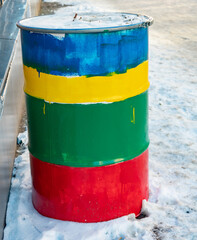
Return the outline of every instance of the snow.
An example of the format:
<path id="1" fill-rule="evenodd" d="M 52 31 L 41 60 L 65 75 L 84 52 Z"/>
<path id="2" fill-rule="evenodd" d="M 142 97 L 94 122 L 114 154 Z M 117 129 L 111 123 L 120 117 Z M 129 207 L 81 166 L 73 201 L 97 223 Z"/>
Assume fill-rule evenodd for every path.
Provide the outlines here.
<path id="1" fill-rule="evenodd" d="M 191 52 L 187 49 L 170 40 L 165 38 L 155 30 L 150 29 L 150 56 L 149 79 L 151 84 L 149 90 L 149 131 L 151 144 L 150 145 L 149 169 L 150 197 L 148 202 L 144 201 L 141 218 L 135 219 L 133 215 L 125 216 L 121 218 L 106 222 L 89 224 L 87 223 L 78 223 L 55 220 L 41 216 L 32 206 L 31 197 L 31 181 L 29 165 L 29 156 L 27 150 L 20 156 L 15 159 L 12 182 L 8 206 L 5 231 L 4 232 L 4 240 L 19 240 L 23 239 L 34 240 L 117 240 L 197 240 L 197 99 L 196 95 L 197 89 L 197 71 L 195 61 Z M 80 1 L 66 1 L 67 4 L 71 3 L 76 5 L 76 8 L 83 7 Z M 86 8 L 89 4 L 85 3 Z M 74 8 L 74 6 L 67 8 Z"/>
<path id="2" fill-rule="evenodd" d="M 75 29 L 79 29 L 102 28 L 113 27 L 124 26 L 130 26 L 142 24 L 149 21 L 149 17 L 134 14 L 118 13 L 93 12 L 89 13 L 83 12 L 73 13 L 69 13 L 64 11 L 63 13 L 56 15 L 49 15 L 31 18 L 20 21 L 20 24 L 25 27 L 31 28 L 48 29 Z"/>

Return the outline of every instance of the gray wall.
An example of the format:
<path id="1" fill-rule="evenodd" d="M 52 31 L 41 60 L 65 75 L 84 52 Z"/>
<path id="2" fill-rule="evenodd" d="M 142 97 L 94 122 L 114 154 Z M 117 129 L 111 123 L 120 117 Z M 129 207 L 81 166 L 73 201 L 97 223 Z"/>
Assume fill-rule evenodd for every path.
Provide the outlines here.
<path id="1" fill-rule="evenodd" d="M 21 49 L 20 37 L 16 25 L 16 20 L 17 10 L 22 8 L 13 7 L 14 1 L 18 5 L 20 1 L 16 0 L 7 0 L 0 10 L 0 29 L 3 28 L 2 34 L 11 34 L 7 37 L 0 35 L 0 56 L 2 64 L 0 64 L 1 75 L 5 77 L 0 79 L 0 149 L 0 239 L 2 239 L 6 212 L 7 202 L 9 195 L 10 184 L 14 158 L 15 158 L 16 142 L 18 133 L 18 129 L 24 107 L 24 103 L 23 82 L 24 80 L 22 64 Z M 40 6 L 40 0 L 31 0 L 27 3 L 22 1 L 25 8 L 23 14 L 18 16 L 19 19 L 26 17 L 35 16 L 39 14 Z M 7 45 L 9 51 L 4 47 L 5 41 L 13 43 L 11 47 Z M 12 39 L 9 37 L 14 35 L 8 31 L 9 29 L 14 32 L 15 38 Z M 14 8 L 14 14 L 9 13 Z M 10 3 L 13 8 L 8 8 Z M 5 72 L 1 69 L 5 67 Z M 7 28 L 4 26 L 10 26 Z"/>
<path id="2" fill-rule="evenodd" d="M 4 101 L 3 111 L 0 120 L 0 240 L 4 225 L 4 219 L 7 202 L 10 184 L 10 178 L 12 173 L 12 169 L 16 146 L 16 139 L 18 131 L 19 122 L 21 117 L 24 101 L 24 95 L 22 87 L 23 85 L 23 78 L 20 49 L 18 43 L 16 46 L 17 50 L 14 55 L 13 61 L 11 65 L 11 69 L 9 73 L 5 90 L 3 95 Z"/>

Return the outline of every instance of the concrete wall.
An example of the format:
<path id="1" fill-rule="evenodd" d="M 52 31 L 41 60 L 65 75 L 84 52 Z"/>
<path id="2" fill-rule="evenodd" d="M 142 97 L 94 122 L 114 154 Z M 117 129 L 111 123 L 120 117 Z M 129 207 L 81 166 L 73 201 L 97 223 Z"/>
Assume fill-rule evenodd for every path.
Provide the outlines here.
<path id="1" fill-rule="evenodd" d="M 18 132 L 18 129 L 22 114 L 24 106 L 23 79 L 24 80 L 22 65 L 21 47 L 20 38 L 20 34 L 18 33 L 14 46 L 11 58 L 9 62 L 7 76 L 5 80 L 5 85 L 0 101 L 0 165 L 0 240 L 3 236 L 3 232 L 6 210 L 7 202 L 9 195 L 10 182 L 11 178 L 14 157 L 15 157 L 16 144 L 16 140 Z M 39 14 L 40 4 L 40 0 L 31 0 L 26 2 L 26 6 L 25 17 L 34 16 Z"/>

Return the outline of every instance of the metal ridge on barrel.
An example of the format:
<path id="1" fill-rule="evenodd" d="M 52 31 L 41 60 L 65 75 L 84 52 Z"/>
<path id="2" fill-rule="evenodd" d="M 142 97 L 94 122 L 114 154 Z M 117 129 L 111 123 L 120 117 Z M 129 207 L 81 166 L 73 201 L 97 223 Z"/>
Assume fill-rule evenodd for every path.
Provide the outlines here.
<path id="1" fill-rule="evenodd" d="M 79 33 L 77 29 L 63 33 L 50 33 L 25 26 L 25 20 L 18 24 L 21 29 L 22 50 L 25 80 L 24 89 L 26 97 L 32 179 L 32 197 L 34 206 L 41 214 L 58 219 L 82 222 L 94 222 L 110 220 L 133 212 L 137 216 L 140 212 L 143 199 L 148 199 L 148 147 L 149 143 L 148 130 L 148 90 L 149 86 L 148 75 L 148 19 L 135 15 L 133 19 L 133 28 L 131 16 L 118 14 L 112 17 L 120 16 L 123 22 L 123 26 L 113 31 L 100 30 L 94 32 L 86 30 Z M 126 30 L 124 23 L 131 21 Z M 105 12 L 102 20 L 106 18 L 110 20 Z M 87 16 L 96 21 L 94 17 Z M 31 19 L 26 22 L 31 23 Z"/>
<path id="2" fill-rule="evenodd" d="M 26 93 L 34 97 L 42 99 L 49 102 L 62 103 L 89 103 L 110 102 L 114 102 L 121 101 L 126 99 L 137 95 L 147 90 L 149 86 L 148 77 L 148 61 L 146 61 L 134 68 L 129 69 L 126 73 L 116 74 L 114 73 L 109 76 L 99 76 L 89 77 L 83 76 L 79 77 L 75 77 L 57 76 L 40 72 L 38 74 L 37 70 L 24 66 L 25 81 L 24 90 Z M 135 79 L 135 81 L 131 81 L 131 79 Z"/>

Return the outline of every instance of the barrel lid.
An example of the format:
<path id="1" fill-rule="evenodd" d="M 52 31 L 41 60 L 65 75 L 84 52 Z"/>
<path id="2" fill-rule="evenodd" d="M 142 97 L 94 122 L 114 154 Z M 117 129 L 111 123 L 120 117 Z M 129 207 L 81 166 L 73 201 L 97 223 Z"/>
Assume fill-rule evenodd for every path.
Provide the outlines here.
<path id="1" fill-rule="evenodd" d="M 83 33 L 96 32 L 111 31 L 115 31 L 150 26 L 153 22 L 153 18 L 145 15 L 135 14 L 130 13 L 112 12 L 90 12 L 92 13 L 84 12 L 78 13 L 67 13 L 64 15 L 51 15 L 39 16 L 31 18 L 27 18 L 19 21 L 17 24 L 18 27 L 22 29 L 31 31 L 35 32 L 50 33 Z"/>

